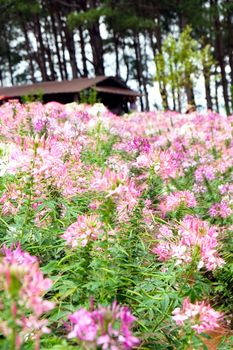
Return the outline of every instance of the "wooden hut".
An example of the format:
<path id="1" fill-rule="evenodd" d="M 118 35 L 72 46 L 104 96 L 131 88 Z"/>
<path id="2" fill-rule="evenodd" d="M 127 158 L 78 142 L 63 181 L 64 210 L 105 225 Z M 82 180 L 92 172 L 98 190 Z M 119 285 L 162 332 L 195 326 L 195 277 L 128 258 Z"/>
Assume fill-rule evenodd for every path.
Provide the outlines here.
<path id="1" fill-rule="evenodd" d="M 0 88 L 0 100 L 3 102 L 12 99 L 17 99 L 21 100 L 25 96 L 31 96 L 40 94 L 44 103 L 55 101 L 65 104 L 75 101 L 80 101 L 80 94 L 91 89 L 95 89 L 96 91 L 98 100 L 104 104 L 109 110 L 118 115 L 128 111 L 128 104 L 132 99 L 136 99 L 141 94 L 131 89 L 119 78 L 111 76 L 98 76 L 93 78 L 79 78 L 71 80 L 42 82 L 28 85 L 17 85 L 9 87 L 4 87 Z"/>

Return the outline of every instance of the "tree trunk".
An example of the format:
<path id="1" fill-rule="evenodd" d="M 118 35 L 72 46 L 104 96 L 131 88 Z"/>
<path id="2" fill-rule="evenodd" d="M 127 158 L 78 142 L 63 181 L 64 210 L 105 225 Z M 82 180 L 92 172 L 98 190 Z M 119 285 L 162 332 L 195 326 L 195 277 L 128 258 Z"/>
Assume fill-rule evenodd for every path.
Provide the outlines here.
<path id="1" fill-rule="evenodd" d="M 119 53 L 119 40 L 118 36 L 115 32 L 114 30 L 113 32 L 113 42 L 115 54 L 115 66 L 116 64 L 115 74 L 116 76 L 120 76 L 120 70 Z"/>
<path id="2" fill-rule="evenodd" d="M 148 60 L 147 49 L 146 34 L 144 34 L 144 62 L 143 67 L 142 64 L 142 57 L 140 53 L 141 60 L 141 64 L 142 68 L 144 67 L 145 75 L 142 74 L 143 79 L 143 83 L 145 98 L 146 107 L 145 107 L 148 112 L 150 109 L 149 98 L 147 86 L 149 80 L 149 76 L 148 63 L 147 65 Z M 139 52 L 141 53 L 141 49 Z M 140 49 L 140 46 L 139 47 Z"/>
<path id="3" fill-rule="evenodd" d="M 0 78 L 1 86 L 3 86 L 3 80 L 2 69 L 0 69 Z"/>
<path id="4" fill-rule="evenodd" d="M 206 69 L 203 69 L 204 80 L 205 84 L 205 91 L 206 97 L 207 109 L 208 109 L 212 110 L 213 108 L 211 94 L 210 83 L 210 79 L 209 72 L 206 71 Z"/>
<path id="5" fill-rule="evenodd" d="M 169 67 L 171 78 L 171 88 L 172 94 L 173 106 L 173 110 L 176 111 L 176 101 L 175 84 L 174 73 L 173 64 L 170 58 L 169 59 Z"/>
<path id="6" fill-rule="evenodd" d="M 126 48 L 126 44 L 124 40 L 123 39 L 122 47 L 123 57 L 124 63 L 126 67 L 126 74 L 125 83 L 127 84 L 128 81 L 130 76 L 130 69 L 129 65 L 128 56 L 126 52 L 128 50 L 124 49 Z"/>
<path id="7" fill-rule="evenodd" d="M 47 81 L 48 79 L 46 64 L 46 56 L 45 51 L 42 34 L 41 29 L 41 27 L 38 15 L 36 14 L 34 17 L 34 24 L 36 37 L 37 41 L 38 53 L 38 61 L 41 72 L 42 78 L 43 81 Z"/>
<path id="8" fill-rule="evenodd" d="M 225 31 L 227 32 L 227 38 L 228 38 L 227 42 L 228 48 L 227 46 L 227 51 L 229 54 L 229 63 L 231 71 L 230 73 L 231 83 L 231 89 L 233 89 L 233 31 L 232 27 L 233 25 L 232 21 L 232 17 L 233 5 L 231 0 L 227 0 L 225 1 L 228 7 L 227 10 L 227 18 Z M 233 90 L 231 92 L 231 108 L 233 112 Z"/>
<path id="9" fill-rule="evenodd" d="M 50 22 L 49 24 L 47 17 L 45 20 L 45 34 L 46 40 L 47 46 L 46 44 L 45 50 L 47 55 L 50 72 L 50 80 L 54 81 L 57 80 L 57 74 L 55 70 L 54 63 L 54 61 L 52 57 L 52 53 L 50 47 L 52 47 L 52 45 L 50 45 L 51 31 L 50 28 Z"/>
<path id="10" fill-rule="evenodd" d="M 162 45 L 161 26 L 161 22 L 159 5 L 157 5 L 155 9 L 155 18 L 157 19 L 157 23 L 155 33 L 157 48 L 159 54 L 162 54 Z M 166 87 L 163 80 L 159 80 L 158 83 L 159 83 L 159 87 L 161 98 L 162 96 L 162 101 L 163 107 L 165 110 L 169 108 L 168 103 L 168 95 Z"/>
<path id="11" fill-rule="evenodd" d="M 67 81 L 68 77 L 68 73 L 66 61 L 67 61 L 65 56 L 66 46 L 66 41 L 64 36 L 63 27 L 60 14 L 58 10 L 56 10 L 56 17 L 58 25 L 60 38 L 61 40 L 62 59 L 62 63 L 64 75 L 64 77 Z"/>
<path id="12" fill-rule="evenodd" d="M 28 35 L 28 32 L 24 21 L 22 21 L 21 28 L 22 26 L 22 31 L 24 36 L 26 48 L 29 61 L 29 67 L 31 76 L 31 80 L 34 84 L 36 82 L 35 75 L 35 70 L 34 65 L 32 52 L 30 42 Z"/>
<path id="13" fill-rule="evenodd" d="M 74 41 L 73 32 L 69 30 L 66 23 L 65 22 L 63 28 L 64 30 L 66 42 L 66 46 L 68 50 L 70 58 L 70 62 L 72 70 L 72 76 L 73 78 L 77 78 L 78 76 L 78 70 L 76 58 L 75 47 Z M 82 74 L 79 71 L 80 75 Z"/>
<path id="14" fill-rule="evenodd" d="M 231 93 L 231 108 L 233 112 L 233 46 L 232 44 L 232 48 L 229 49 L 229 63 L 231 71 L 231 90 L 232 88 Z"/>
<path id="15" fill-rule="evenodd" d="M 219 112 L 219 107 L 218 92 L 218 88 L 219 84 L 217 80 L 217 74 L 218 76 L 217 68 L 216 66 L 215 71 L 215 100 L 216 110 L 218 114 Z"/>
<path id="16" fill-rule="evenodd" d="M 8 65 L 10 76 L 11 85 L 13 86 L 14 84 L 13 67 L 12 63 L 11 50 L 9 44 L 8 39 L 6 39 L 6 49 L 8 50 L 6 50 Z"/>
<path id="17" fill-rule="evenodd" d="M 140 93 L 142 94 L 142 90 L 143 80 L 141 62 L 140 46 L 139 37 L 138 33 L 135 33 L 133 41 L 133 44 L 135 53 L 135 57 L 136 61 L 135 61 L 137 80 L 138 80 L 139 88 Z M 143 99 L 141 95 L 140 97 L 140 101 L 141 111 L 145 110 L 144 109 Z"/>
<path id="18" fill-rule="evenodd" d="M 181 102 L 181 94 L 179 86 L 177 89 L 177 93 L 178 105 L 178 110 L 181 114 L 182 109 Z"/>
<path id="19" fill-rule="evenodd" d="M 85 42 L 83 32 L 83 30 L 80 25 L 79 30 L 79 32 L 80 44 L 82 60 L 83 68 L 83 76 L 86 77 L 88 76 L 87 61 L 85 49 Z"/>
<path id="20" fill-rule="evenodd" d="M 96 20 L 96 22 L 91 25 L 88 29 L 89 34 L 90 38 L 90 42 L 92 51 L 94 70 L 96 75 L 103 75 L 105 74 L 104 69 L 104 59 L 103 54 L 104 56 L 103 46 L 103 42 L 100 34 L 99 21 L 100 20 Z M 95 8 L 98 6 L 97 1 L 98 0 L 90 0 L 89 3 L 90 8 Z M 82 4 L 83 9 L 86 10 L 86 2 Z"/>
<path id="21" fill-rule="evenodd" d="M 51 4 L 50 9 L 50 15 L 52 27 L 52 29 L 54 40 L 55 45 L 56 53 L 59 69 L 60 76 L 63 81 L 64 78 L 63 68 L 62 64 L 60 52 L 58 40 L 58 36 L 57 29 L 54 16 L 53 13 L 53 9 Z"/>
<path id="22" fill-rule="evenodd" d="M 91 49 L 92 47 L 93 62 L 96 76 L 97 75 L 104 75 L 104 71 L 103 52 L 103 48 L 102 39 L 100 35 L 99 26 L 99 24 L 94 24 L 89 30 Z"/>
<path id="23" fill-rule="evenodd" d="M 153 39 L 153 36 L 154 34 L 152 30 L 151 29 L 149 33 L 150 45 L 153 53 L 154 59 L 156 55 L 156 44 Z"/>
<path id="24" fill-rule="evenodd" d="M 195 106 L 195 102 L 194 93 L 191 81 L 189 86 L 188 84 L 185 88 L 187 99 L 188 104 L 193 105 Z M 189 80 L 186 76 L 186 81 L 188 82 Z"/>
<path id="25" fill-rule="evenodd" d="M 214 18 L 215 40 L 215 52 L 217 59 L 218 60 L 221 72 L 221 78 L 223 90 L 223 94 L 225 105 L 225 107 L 227 115 L 231 114 L 230 113 L 229 103 L 228 96 L 228 84 L 226 75 L 224 58 L 223 45 L 223 39 L 221 33 L 221 25 L 219 17 L 218 8 L 218 0 L 210 0 L 210 2 L 212 9 L 214 6 Z"/>

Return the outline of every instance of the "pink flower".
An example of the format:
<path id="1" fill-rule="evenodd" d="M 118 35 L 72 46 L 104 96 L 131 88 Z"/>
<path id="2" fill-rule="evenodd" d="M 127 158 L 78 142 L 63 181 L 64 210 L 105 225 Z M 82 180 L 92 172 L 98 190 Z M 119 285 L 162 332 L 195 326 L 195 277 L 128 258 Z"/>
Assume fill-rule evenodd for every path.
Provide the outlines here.
<path id="1" fill-rule="evenodd" d="M 161 202 L 160 203 L 160 209 L 164 215 L 165 213 L 178 209 L 182 204 L 186 207 L 194 207 L 197 205 L 196 200 L 193 193 L 189 191 L 177 191 L 179 192 L 174 192 L 169 195 L 165 196 Z"/>
<path id="2" fill-rule="evenodd" d="M 47 326 L 47 319 L 40 319 L 43 314 L 53 309 L 54 303 L 43 299 L 43 296 L 52 285 L 52 280 L 45 278 L 39 268 L 39 265 L 37 259 L 26 252 L 22 251 L 19 244 L 16 249 L 4 246 L 2 250 L 3 257 L 0 260 L 0 283 L 2 291 L 0 299 L 0 304 L 5 304 L 6 306 L 4 310 L 7 318 L 0 319 L 4 326 L 0 326 L 2 332 L 5 337 L 10 337 L 12 333 L 12 318 L 16 321 L 17 327 L 17 344 L 22 344 L 26 338 L 39 338 L 42 333 L 49 333 L 49 329 Z"/>
<path id="3" fill-rule="evenodd" d="M 222 195 L 225 194 L 229 194 L 229 192 L 232 196 L 233 192 L 233 184 L 227 183 L 228 184 L 220 185 L 219 186 L 219 191 Z"/>
<path id="4" fill-rule="evenodd" d="M 215 169 L 212 165 L 200 165 L 195 172 L 195 177 L 198 183 L 203 182 L 205 178 L 208 180 L 213 180 L 215 177 L 216 170 Z"/>
<path id="5" fill-rule="evenodd" d="M 94 172 L 94 176 L 91 182 L 90 188 L 93 190 L 101 191 L 105 192 L 114 190 L 118 186 L 127 182 L 128 178 L 128 173 L 126 170 L 121 172 L 116 172 L 112 171 L 108 168 L 102 175 L 102 173 L 98 171 Z"/>
<path id="6" fill-rule="evenodd" d="M 134 139 L 128 143 L 128 148 L 131 152 L 132 149 L 133 151 L 135 150 L 141 153 L 147 153 L 149 152 L 151 147 L 150 148 L 150 144 L 148 140 L 149 139 L 144 138 L 140 136 L 136 137 L 134 137 Z"/>
<path id="7" fill-rule="evenodd" d="M 178 163 L 173 154 L 172 151 L 168 150 L 169 151 L 162 151 L 159 156 L 159 173 L 162 178 L 162 179 L 167 180 L 171 177 L 171 178 L 175 178 L 178 174 Z"/>
<path id="8" fill-rule="evenodd" d="M 158 259 L 158 260 L 162 261 L 166 261 L 172 257 L 171 246 L 169 242 L 159 242 L 152 250 L 153 253 L 159 256 Z"/>
<path id="9" fill-rule="evenodd" d="M 27 252 L 22 251 L 20 245 L 18 244 L 15 250 L 13 245 L 9 248 L 8 249 L 6 245 L 3 245 L 2 249 L 2 253 L 4 257 L 4 262 L 6 262 L 13 265 L 13 264 L 29 266 L 33 265 L 37 263 L 37 258 L 33 256 L 32 256 Z"/>
<path id="10" fill-rule="evenodd" d="M 206 332 L 211 331 L 219 327 L 220 325 L 219 323 L 223 316 L 221 313 L 216 311 L 203 301 L 201 302 L 197 302 L 194 304 L 191 303 L 188 298 L 185 298 L 183 302 L 182 308 L 177 308 L 172 312 L 173 316 L 172 317 L 175 321 L 178 326 L 182 326 L 187 323 L 191 325 L 191 328 L 195 330 L 198 333 Z"/>
<path id="11" fill-rule="evenodd" d="M 152 166 L 153 165 L 153 161 L 152 157 L 153 158 L 151 154 L 150 153 L 148 154 L 141 154 L 137 157 L 135 162 L 133 162 L 133 166 L 135 166 L 137 168 L 148 168 Z"/>
<path id="12" fill-rule="evenodd" d="M 61 237 L 65 239 L 66 240 L 66 244 L 72 247 L 73 248 L 77 247 L 79 245 L 85 247 L 89 241 L 96 240 L 100 237 L 103 232 L 103 226 L 102 222 L 100 222 L 97 215 L 79 215 L 76 222 L 69 226 L 67 230 L 65 232 Z"/>
<path id="13" fill-rule="evenodd" d="M 123 169 L 125 170 L 120 172 L 115 172 L 108 169 L 102 175 L 99 171 L 94 173 L 95 176 L 92 181 L 90 188 L 93 190 L 97 190 L 107 192 L 106 198 L 111 197 L 115 201 L 117 208 L 118 216 L 119 220 L 127 221 L 129 215 L 132 211 L 138 202 L 138 199 L 141 194 L 141 190 L 136 185 L 135 181 L 131 178 L 129 178 L 127 169 Z"/>
<path id="14" fill-rule="evenodd" d="M 97 335 L 98 329 L 98 328 L 93 319 L 92 314 L 92 313 L 82 308 L 81 309 L 77 311 L 73 314 L 69 316 L 70 321 L 74 324 L 73 330 L 68 334 L 68 338 L 77 338 L 83 341 L 87 341 L 90 342 L 94 341 Z"/>
<path id="15" fill-rule="evenodd" d="M 158 255 L 158 260 L 164 261 L 175 258 L 176 264 L 187 263 L 194 261 L 197 263 L 197 268 L 200 269 L 204 267 L 208 270 L 214 270 L 218 267 L 222 267 L 224 264 L 224 260 L 219 256 L 217 251 L 218 243 L 217 239 L 218 233 L 216 226 L 210 226 L 208 222 L 200 220 L 198 218 L 187 215 L 174 229 L 176 228 L 178 234 L 173 234 L 172 230 L 166 227 L 166 225 L 162 225 L 156 237 L 158 242 L 153 249 L 152 252 Z"/>
<path id="16" fill-rule="evenodd" d="M 76 338 L 81 344 L 85 344 L 85 348 L 90 345 L 90 348 L 96 348 L 100 346 L 103 350 L 113 349 L 114 350 L 128 350 L 133 348 L 139 344 L 139 339 L 133 336 L 131 329 L 136 318 L 131 313 L 127 307 L 120 307 L 115 301 L 111 306 L 105 307 L 99 306 L 96 310 L 88 311 L 82 308 L 74 313 L 69 318 L 72 323 L 72 330 L 68 333 L 68 338 Z"/>
<path id="17" fill-rule="evenodd" d="M 215 217 L 220 216 L 218 217 L 226 218 L 231 216 L 233 212 L 226 201 L 222 200 L 220 203 L 216 203 L 212 205 L 208 212 L 209 212 L 210 216 Z"/>

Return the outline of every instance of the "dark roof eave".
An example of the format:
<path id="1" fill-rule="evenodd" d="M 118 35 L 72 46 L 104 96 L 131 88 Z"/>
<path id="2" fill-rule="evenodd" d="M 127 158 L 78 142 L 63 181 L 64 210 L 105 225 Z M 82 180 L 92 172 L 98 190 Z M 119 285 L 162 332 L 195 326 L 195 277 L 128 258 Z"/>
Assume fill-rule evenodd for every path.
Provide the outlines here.
<path id="1" fill-rule="evenodd" d="M 109 79 L 112 79 L 119 83 L 119 79 L 112 76 L 110 77 L 102 76 L 98 76 L 94 78 L 79 78 L 71 80 L 57 81 L 36 83 L 36 84 L 25 85 L 0 88 L 0 96 L 11 97 L 18 97 L 31 94 L 35 94 L 40 93 L 44 95 L 55 94 L 74 93 L 78 93 L 86 89 L 93 87 L 98 89 L 102 87 L 96 85 Z M 122 87 L 104 87 L 110 89 L 116 89 L 114 93 L 122 94 L 121 91 L 124 90 L 126 95 L 137 96 L 141 95 L 130 89 L 122 83 L 118 85 Z M 125 92 L 128 91 L 128 94 Z"/>
<path id="2" fill-rule="evenodd" d="M 100 86 L 96 86 L 95 88 L 97 92 L 101 92 L 111 94 L 115 94 L 119 95 L 128 96 L 136 97 L 141 96 L 141 94 L 135 91 L 128 88 L 121 88 Z"/>

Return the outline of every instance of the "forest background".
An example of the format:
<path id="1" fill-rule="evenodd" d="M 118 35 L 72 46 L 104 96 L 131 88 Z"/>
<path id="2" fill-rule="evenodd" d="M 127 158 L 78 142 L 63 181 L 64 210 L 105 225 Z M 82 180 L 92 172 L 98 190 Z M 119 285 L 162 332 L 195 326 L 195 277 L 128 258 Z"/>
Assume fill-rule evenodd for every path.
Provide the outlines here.
<path id="1" fill-rule="evenodd" d="M 130 86 L 139 90 L 142 95 L 139 102 L 141 110 L 151 110 L 155 107 L 180 111 L 184 110 L 188 103 L 228 114 L 233 112 L 233 0 L 79 0 L 0 0 L 0 82 L 2 86 L 33 82 L 60 80 L 99 75 L 118 75 Z"/>

